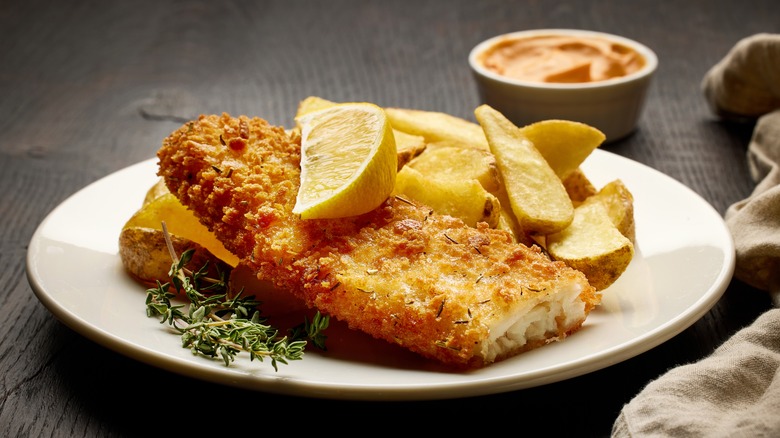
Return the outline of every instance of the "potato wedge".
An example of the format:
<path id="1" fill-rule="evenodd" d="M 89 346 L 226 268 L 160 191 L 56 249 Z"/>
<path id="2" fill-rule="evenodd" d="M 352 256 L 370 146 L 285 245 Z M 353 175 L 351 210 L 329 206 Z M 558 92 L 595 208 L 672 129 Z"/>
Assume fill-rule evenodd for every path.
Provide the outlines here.
<path id="1" fill-rule="evenodd" d="M 606 289 L 620 277 L 633 259 L 634 249 L 632 242 L 619 231 L 612 221 L 604 204 L 596 199 L 590 199 L 575 209 L 574 218 L 570 226 L 559 232 L 545 236 L 545 246 L 548 252 L 553 259 L 562 261 L 585 274 L 591 284 L 598 290 Z"/>
<path id="2" fill-rule="evenodd" d="M 401 131 L 393 130 L 394 137 L 396 142 L 398 169 L 399 170 L 413 159 L 426 150 L 427 144 L 422 136 L 413 135 L 402 132 Z"/>
<path id="3" fill-rule="evenodd" d="M 612 181 L 604 186 L 594 195 L 590 199 L 594 201 L 599 201 L 605 206 L 609 217 L 618 230 L 633 243 L 635 243 L 635 223 L 634 218 L 633 195 L 620 179 Z"/>
<path id="4" fill-rule="evenodd" d="M 563 180 L 579 167 L 592 152 L 603 143 L 606 137 L 599 129 L 586 124 L 572 121 L 551 119 L 553 120 L 545 120 L 521 127 L 522 134 L 532 142 L 559 178 Z"/>
<path id="5" fill-rule="evenodd" d="M 595 195 L 598 191 L 581 169 L 577 168 L 564 179 L 562 181 L 565 188 L 570 198 L 575 206 L 579 204 L 589 197 Z"/>
<path id="6" fill-rule="evenodd" d="M 160 229 L 130 226 L 122 229 L 119 239 L 119 254 L 123 264 L 128 272 L 136 279 L 144 284 L 153 285 L 158 281 L 164 283 L 170 281 L 169 272 L 173 262 L 165 241 L 164 234 Z M 194 253 L 187 267 L 194 271 L 202 268 L 207 262 L 211 275 L 217 275 L 217 267 L 224 272 L 231 267 L 212 254 L 208 249 L 193 241 L 175 236 L 171 236 L 171 241 L 177 255 L 181 255 L 186 250 L 193 249 Z"/>
<path id="7" fill-rule="evenodd" d="M 574 208 L 572 202 L 561 181 L 541 154 L 523 134 L 521 130 L 498 111 L 484 104 L 475 109 L 475 114 L 486 135 L 491 151 L 495 157 L 501 179 L 505 186 L 511 208 L 517 219 L 520 227 L 528 232 L 545 235 L 563 230 L 571 223 L 574 215 Z"/>
<path id="8" fill-rule="evenodd" d="M 471 148 L 461 148 L 448 146 L 426 150 L 410 162 L 409 166 L 428 176 L 439 178 L 462 180 L 469 180 L 474 179 L 478 180 L 485 190 L 492 193 L 498 190 L 500 184 L 498 176 L 498 171 L 495 158 L 489 151 Z"/>
<path id="9" fill-rule="evenodd" d="M 502 184 L 497 191 L 493 193 L 497 198 L 499 202 L 500 208 L 498 223 L 496 226 L 497 229 L 503 230 L 508 232 L 516 243 L 521 243 L 525 245 L 530 245 L 535 243 L 530 234 L 521 228 L 520 224 L 509 205 L 510 205 L 509 199 L 505 189 Z"/>
<path id="10" fill-rule="evenodd" d="M 129 228 L 143 228 L 158 230 L 162 234 L 162 222 L 165 221 L 170 234 L 179 238 L 195 242 L 207 249 L 217 257 L 232 266 L 237 266 L 238 258 L 227 250 L 205 226 L 201 224 L 195 216 L 181 204 L 173 194 L 165 193 L 142 206 L 123 226 L 123 230 Z M 170 263 L 170 256 L 166 253 L 167 262 Z"/>
<path id="11" fill-rule="evenodd" d="M 497 226 L 500 209 L 500 205 L 496 197 L 485 190 L 476 179 L 464 180 L 438 179 L 423 174 L 410 166 L 406 166 L 397 173 L 396 184 L 393 194 L 408 197 L 432 208 L 435 212 L 448 215 L 462 219 L 468 225 L 474 227 L 479 222 L 486 222 L 492 227 Z"/>
<path id="12" fill-rule="evenodd" d="M 337 103 L 317 96 L 309 96 L 299 102 L 296 114 L 296 120 L 297 117 L 307 113 L 327 108 L 332 106 Z"/>
<path id="13" fill-rule="evenodd" d="M 426 149 L 427 143 L 423 136 L 409 133 L 393 129 L 398 157 L 398 165 L 397 169 L 399 170 L 412 159 Z M 296 117 L 296 126 L 298 117 L 306 113 L 330 107 L 338 103 L 315 96 L 310 96 L 299 102 Z"/>
<path id="14" fill-rule="evenodd" d="M 479 125 L 464 119 L 440 112 L 400 108 L 389 107 L 384 108 L 392 127 L 397 130 L 410 134 L 422 136 L 430 146 L 434 144 L 438 146 L 451 146 L 489 150 L 485 136 Z"/>

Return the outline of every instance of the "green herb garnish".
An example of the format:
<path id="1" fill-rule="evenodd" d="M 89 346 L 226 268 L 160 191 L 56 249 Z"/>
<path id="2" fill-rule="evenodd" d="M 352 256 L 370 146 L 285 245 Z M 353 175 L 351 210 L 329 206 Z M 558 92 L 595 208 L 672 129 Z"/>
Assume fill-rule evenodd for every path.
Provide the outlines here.
<path id="1" fill-rule="evenodd" d="M 262 317 L 258 306 L 262 303 L 251 296 L 243 296 L 244 291 L 232 292 L 229 286 L 230 271 L 217 269 L 217 279 L 208 276 L 208 263 L 195 273 L 185 268 L 194 253 L 193 249 L 187 250 L 179 258 L 175 253 L 164 223 L 163 230 L 173 262 L 169 274 L 171 281 L 163 284 L 158 281 L 156 287 L 147 289 L 146 312 L 149 317 L 156 316 L 161 318 L 161 323 L 167 322 L 181 334 L 182 346 L 190 349 L 193 353 L 211 357 L 221 357 L 227 367 L 240 352 L 247 352 L 252 360 L 270 358 L 272 366 L 278 371 L 278 364 L 302 359 L 306 345 L 310 341 L 318 348 L 325 350 L 325 336 L 322 332 L 329 326 L 329 317 L 317 312 L 310 322 L 306 317 L 303 323 L 289 330 L 289 336 L 279 336 L 279 330 L 266 324 L 267 319 Z M 170 300 L 183 293 L 190 300 L 186 314 L 183 304 L 174 305 Z"/>

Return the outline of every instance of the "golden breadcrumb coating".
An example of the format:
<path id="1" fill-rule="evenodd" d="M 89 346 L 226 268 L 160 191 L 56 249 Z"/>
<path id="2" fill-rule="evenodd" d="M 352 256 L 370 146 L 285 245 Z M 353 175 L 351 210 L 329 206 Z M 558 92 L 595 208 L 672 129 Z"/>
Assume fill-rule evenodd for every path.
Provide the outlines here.
<path id="1" fill-rule="evenodd" d="M 427 207 L 393 196 L 372 212 L 342 219 L 303 220 L 292 213 L 300 180 L 300 138 L 294 131 L 290 133 L 261 119 L 224 114 L 204 116 L 181 127 L 165 139 L 159 153 L 159 172 L 169 188 L 225 245 L 263 278 L 272 280 L 278 288 L 289 291 L 309 305 L 375 337 L 397 344 L 422 355 L 456 367 L 478 367 L 563 337 L 578 329 L 601 298 L 581 273 L 560 262 L 553 262 L 538 248 L 513 243 L 508 233 L 490 228 L 484 223 L 473 229 L 453 217 L 436 214 Z M 527 342 L 496 344 L 513 320 L 535 308 L 554 306 L 558 291 L 569 291 L 581 313 L 568 315 L 563 311 L 554 314 L 553 330 Z"/>

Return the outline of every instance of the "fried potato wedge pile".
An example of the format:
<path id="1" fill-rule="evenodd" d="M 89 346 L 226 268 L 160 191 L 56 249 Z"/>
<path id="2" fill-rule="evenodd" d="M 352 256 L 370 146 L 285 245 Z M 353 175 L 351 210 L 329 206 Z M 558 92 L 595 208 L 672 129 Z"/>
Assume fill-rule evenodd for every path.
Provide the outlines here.
<path id="1" fill-rule="evenodd" d="M 579 166 L 605 141 L 605 135 L 597 129 L 585 124 L 566 120 L 547 120 L 520 127 L 516 126 L 493 108 L 483 104 L 475 110 L 476 123 L 440 113 L 396 108 L 385 108 L 394 130 L 424 137 L 428 146 L 400 169 L 395 192 L 425 203 L 438 212 L 461 218 L 467 223 L 473 223 L 479 205 L 489 206 L 478 219 L 510 233 L 518 243 L 541 245 L 553 259 L 560 260 L 582 271 L 598 290 L 605 289 L 621 276 L 634 257 L 634 231 L 633 198 L 621 180 L 615 180 L 598 190 Z M 454 187 L 470 180 L 478 181 L 484 190 L 461 190 L 458 199 L 441 199 L 456 197 Z M 481 136 L 477 134 L 478 127 L 483 131 Z"/>
<path id="2" fill-rule="evenodd" d="M 586 124 L 563 120 L 547 120 L 520 127 L 516 126 L 496 110 L 482 104 L 474 112 L 476 123 L 444 113 L 402 108 L 384 108 L 392 127 L 398 154 L 398 171 L 393 195 L 418 201 L 429 206 L 433 211 L 459 218 L 472 227 L 481 222 L 506 231 L 519 243 L 540 246 L 554 259 L 562 261 L 583 272 L 597 290 L 606 289 L 622 275 L 634 257 L 635 233 L 633 195 L 620 179 L 614 180 L 600 188 L 596 188 L 580 166 L 606 138 L 602 132 Z M 145 282 L 166 281 L 171 259 L 162 236 L 161 222 L 165 221 L 177 251 L 195 247 L 200 260 L 213 260 L 231 267 L 239 266 L 239 261 L 229 252 L 160 183 L 149 189 L 141 209 L 123 226 L 120 238 L 120 256 L 131 275 Z M 337 104 L 314 95 L 299 102 L 296 117 Z"/>

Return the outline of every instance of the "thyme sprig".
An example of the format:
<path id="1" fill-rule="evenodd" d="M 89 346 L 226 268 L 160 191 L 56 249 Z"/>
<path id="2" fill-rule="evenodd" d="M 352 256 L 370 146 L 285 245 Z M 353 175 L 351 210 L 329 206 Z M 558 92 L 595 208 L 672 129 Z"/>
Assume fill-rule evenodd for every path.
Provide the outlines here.
<path id="1" fill-rule="evenodd" d="M 274 369 L 278 372 L 278 364 L 302 359 L 306 345 L 310 341 L 318 348 L 325 350 L 325 336 L 323 332 L 329 326 L 329 317 L 317 312 L 311 322 L 306 317 L 303 323 L 289 330 L 289 336 L 279 336 L 279 330 L 267 324 L 259 309 L 261 303 L 252 296 L 244 296 L 243 288 L 237 292 L 231 291 L 229 285 L 230 270 L 216 269 L 218 279 L 208 276 L 208 262 L 200 269 L 194 272 L 186 268 L 194 253 L 194 249 L 186 250 L 180 257 L 176 255 L 164 222 L 163 230 L 173 262 L 169 274 L 171 281 L 164 284 L 158 281 L 155 287 L 147 289 L 146 310 L 147 317 L 160 316 L 160 323 L 167 323 L 181 334 L 182 346 L 190 349 L 193 353 L 211 357 L 221 357 L 227 367 L 242 352 L 247 352 L 252 360 L 269 358 Z M 185 311 L 185 304 L 173 304 L 172 299 L 182 294 L 191 302 Z"/>

